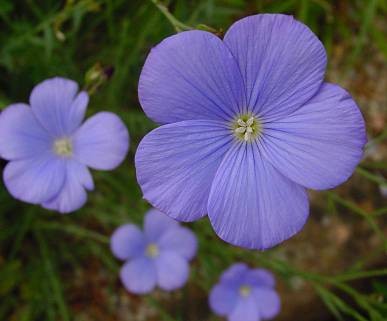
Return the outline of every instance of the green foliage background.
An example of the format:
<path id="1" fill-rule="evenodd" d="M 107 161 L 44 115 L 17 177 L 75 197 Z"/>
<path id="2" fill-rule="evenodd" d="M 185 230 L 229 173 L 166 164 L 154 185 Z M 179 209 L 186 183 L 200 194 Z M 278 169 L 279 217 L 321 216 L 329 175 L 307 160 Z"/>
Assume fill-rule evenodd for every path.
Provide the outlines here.
<path id="1" fill-rule="evenodd" d="M 312 28 L 324 42 L 329 58 L 339 44 L 347 55 L 340 65 L 340 73 L 343 77 L 357 70 L 359 65 L 368 63 L 367 50 L 371 48 L 386 61 L 387 49 L 385 18 L 387 14 L 387 2 L 382 0 L 347 0 L 339 1 L 317 0 L 201 0 L 164 2 L 145 0 L 28 0 L 22 1 L 0 0 L 0 108 L 16 101 L 26 101 L 33 86 L 41 80 L 58 75 L 74 79 L 93 93 L 88 111 L 90 115 L 102 110 L 108 110 L 118 113 L 126 123 L 131 135 L 131 148 L 126 162 L 114 172 L 94 172 L 96 190 L 89 195 L 89 201 L 83 209 L 73 214 L 63 216 L 13 200 L 2 185 L 0 189 L 0 320 L 121 320 L 109 298 L 126 295 L 117 279 L 120 264 L 110 254 L 108 245 L 111 232 L 119 225 L 129 222 L 140 224 L 148 207 L 136 183 L 133 159 L 138 141 L 155 126 L 142 112 L 137 99 L 137 83 L 141 68 L 150 48 L 169 35 L 188 28 L 198 28 L 215 31 L 220 34 L 234 21 L 246 15 L 262 12 L 280 12 L 292 14 Z M 174 295 L 163 297 L 156 293 L 141 299 L 130 297 L 134 303 L 154 310 L 154 320 L 185 321 L 219 320 L 205 308 L 200 313 L 192 310 L 195 300 L 205 305 L 206 293 L 216 281 L 222 270 L 237 260 L 272 269 L 285 285 L 295 277 L 309 283 L 336 320 L 387 320 L 387 303 L 386 266 L 369 266 L 367 257 L 358 257 L 358 262 L 344 271 L 324 274 L 304 268 L 278 256 L 276 249 L 261 253 L 234 248 L 220 241 L 214 234 L 207 219 L 190 225 L 197 233 L 200 244 L 199 256 L 193 264 L 191 279 L 187 288 Z M 356 199 L 343 197 L 336 191 L 321 193 L 320 203 L 314 206 L 339 216 L 343 210 L 359 217 L 381 241 L 372 251 L 372 257 L 386 257 L 387 248 L 384 216 L 387 212 L 386 204 L 379 197 L 374 208 L 366 210 L 357 204 Z M 80 290 L 87 292 L 94 273 L 104 273 L 103 282 L 97 281 L 106 295 L 104 316 L 80 314 L 76 293 L 80 291 L 76 284 L 81 283 Z M 386 181 L 380 174 L 386 171 L 387 161 L 363 163 L 356 174 L 360 181 L 381 188 L 387 186 Z M 387 135 L 386 129 L 369 133 L 371 143 L 385 146 Z M 359 289 L 353 280 L 366 280 L 367 290 Z M 92 298 L 86 303 L 91 306 L 101 304 Z M 90 277 L 90 281 L 84 281 L 83 275 Z M 308 320 L 298 316 L 297 320 Z"/>

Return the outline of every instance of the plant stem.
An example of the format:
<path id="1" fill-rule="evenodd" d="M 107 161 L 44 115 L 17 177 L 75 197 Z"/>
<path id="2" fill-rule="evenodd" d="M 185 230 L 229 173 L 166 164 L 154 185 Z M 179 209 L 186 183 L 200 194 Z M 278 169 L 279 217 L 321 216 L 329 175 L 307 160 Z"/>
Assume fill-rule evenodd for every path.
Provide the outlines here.
<path id="1" fill-rule="evenodd" d="M 348 208 L 348 209 L 364 218 L 377 235 L 378 235 L 383 243 L 384 248 L 387 249 L 387 242 L 386 238 L 384 234 L 380 229 L 373 215 L 372 214 L 365 211 L 359 207 L 355 204 L 342 198 L 338 195 L 336 193 L 327 191 L 326 193 L 331 196 L 332 199 L 339 204 L 343 206 Z"/>
<path id="2" fill-rule="evenodd" d="M 51 286 L 52 293 L 54 297 L 58 307 L 61 317 L 62 321 L 69 321 L 70 319 L 69 314 L 65 300 L 63 296 L 63 292 L 60 281 L 59 281 L 52 264 L 51 257 L 46 241 L 42 235 L 39 230 L 35 230 L 35 236 L 40 249 L 41 254 L 43 263 L 47 274 L 47 279 Z"/>
<path id="3" fill-rule="evenodd" d="M 386 181 L 383 177 L 375 175 L 364 169 L 360 167 L 359 166 L 356 170 L 356 172 L 364 177 L 377 184 L 381 186 L 387 186 L 387 179 Z"/>
<path id="4" fill-rule="evenodd" d="M 172 25 L 175 28 L 176 32 L 180 32 L 188 30 L 192 30 L 193 28 L 183 23 L 174 17 L 171 13 L 167 7 L 158 0 L 151 0 L 151 1 L 160 11 L 168 20 Z"/>
<path id="5" fill-rule="evenodd" d="M 89 230 L 78 226 L 72 225 L 67 225 L 59 223 L 40 223 L 35 227 L 42 229 L 49 229 L 60 230 L 79 237 L 84 238 L 88 238 L 104 244 L 109 244 L 109 238 L 94 231 Z"/>

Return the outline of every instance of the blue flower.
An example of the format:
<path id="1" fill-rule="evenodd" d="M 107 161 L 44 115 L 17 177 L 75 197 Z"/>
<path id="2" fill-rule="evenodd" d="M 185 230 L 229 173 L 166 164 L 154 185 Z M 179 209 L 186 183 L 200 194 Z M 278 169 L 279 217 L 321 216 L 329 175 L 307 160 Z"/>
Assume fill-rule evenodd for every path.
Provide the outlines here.
<path id="1" fill-rule="evenodd" d="M 268 271 L 264 269 L 249 269 L 244 263 L 237 263 L 232 266 L 223 273 L 218 284 L 213 287 L 210 294 L 209 301 L 210 306 L 214 313 L 221 316 L 227 316 L 228 321 L 257 321 L 271 319 L 275 317 L 280 312 L 280 299 L 274 288 L 275 282 L 273 275 Z"/>
<path id="2" fill-rule="evenodd" d="M 187 282 L 189 275 L 189 266 L 188 262 L 196 255 L 197 247 L 197 241 L 194 233 L 189 230 L 159 211 L 152 209 L 146 214 L 144 224 L 144 231 L 141 231 L 137 226 L 130 224 L 124 225 L 118 228 L 113 234 L 111 238 L 111 250 L 116 257 L 127 262 L 123 266 L 120 273 L 121 280 L 128 291 L 137 294 L 145 294 L 151 292 L 158 285 L 162 290 L 169 291 L 180 288 Z"/>
<path id="3" fill-rule="evenodd" d="M 227 242 L 247 248 L 267 249 L 293 236 L 303 227 L 310 212 L 306 188 L 319 190 L 332 188 L 348 179 L 361 159 L 366 139 L 364 121 L 358 107 L 349 94 L 337 85 L 324 82 L 326 55 L 323 45 L 308 27 L 289 16 L 277 14 L 263 14 L 245 18 L 232 25 L 222 40 L 210 33 L 198 30 L 183 32 L 165 39 L 151 51 L 144 65 L 139 82 L 139 98 L 145 113 L 153 120 L 163 125 L 148 134 L 139 145 L 136 155 L 137 177 L 145 198 L 154 206 L 173 218 L 183 221 L 194 221 L 208 214 L 211 223 L 217 234 Z"/>
<path id="4" fill-rule="evenodd" d="M 88 167 L 101 170 L 111 170 L 118 166 L 124 159 L 128 151 L 129 139 L 128 131 L 122 121 L 115 114 L 108 112 L 101 112 L 90 118 L 82 124 L 89 99 L 87 93 L 82 91 L 78 93 L 78 85 L 74 81 L 62 78 L 54 78 L 43 81 L 35 87 L 30 96 L 30 105 L 18 103 L 9 106 L 0 114 L 0 156 L 9 161 L 3 173 L 5 186 L 14 198 L 33 204 L 39 204 L 43 207 L 65 213 L 77 210 L 84 205 L 87 199 L 86 190 L 91 190 L 95 187 Z"/>

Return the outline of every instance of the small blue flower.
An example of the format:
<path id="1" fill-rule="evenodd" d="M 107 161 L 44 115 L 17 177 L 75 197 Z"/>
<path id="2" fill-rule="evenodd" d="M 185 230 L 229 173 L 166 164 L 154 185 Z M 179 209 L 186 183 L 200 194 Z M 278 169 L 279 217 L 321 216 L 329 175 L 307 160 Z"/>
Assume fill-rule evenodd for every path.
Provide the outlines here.
<path id="1" fill-rule="evenodd" d="M 330 189 L 346 181 L 362 158 L 366 140 L 364 120 L 356 103 L 344 89 L 324 81 L 327 59 L 323 45 L 307 26 L 289 16 L 278 14 L 261 14 L 241 19 L 232 25 L 222 40 L 210 33 L 197 30 L 183 32 L 169 37 L 153 48 L 144 65 L 139 82 L 139 98 L 144 111 L 153 120 L 162 125 L 145 136 L 136 153 L 137 178 L 146 200 L 171 217 L 183 221 L 193 221 L 207 215 L 218 236 L 231 244 L 254 249 L 268 249 L 291 237 L 301 230 L 309 215 L 308 189 Z"/>
<path id="2" fill-rule="evenodd" d="M 213 287 L 210 294 L 209 301 L 210 306 L 214 313 L 220 316 L 227 316 L 228 321 L 257 321 L 271 319 L 275 317 L 280 312 L 280 299 L 274 288 L 275 282 L 273 275 L 268 271 L 264 269 L 251 269 L 242 263 L 237 263 L 232 266 L 223 273 L 218 284 Z"/>
<path id="3" fill-rule="evenodd" d="M 0 114 L 0 156 L 9 161 L 3 173 L 4 183 L 9 192 L 17 199 L 34 204 L 39 204 L 45 208 L 54 210 L 64 213 L 72 212 L 82 207 L 87 199 L 86 190 L 91 190 L 95 187 L 88 167 L 101 170 L 111 170 L 118 166 L 124 159 L 127 153 L 129 144 L 129 134 L 124 124 L 115 114 L 108 112 L 101 112 L 90 118 L 82 124 L 89 99 L 88 95 L 85 91 L 78 92 L 78 84 L 71 80 L 57 77 L 43 81 L 34 88 L 30 96 L 30 105 L 18 103 L 9 106 Z"/>
<path id="4" fill-rule="evenodd" d="M 122 268 L 120 274 L 121 279 L 124 285 L 129 292 L 137 294 L 145 294 L 151 292 L 158 285 L 162 290 L 169 291 L 180 288 L 187 282 L 189 275 L 189 266 L 188 262 L 196 255 L 197 247 L 197 241 L 194 233 L 189 230 L 156 209 L 152 209 L 146 214 L 144 224 L 144 231 L 141 231 L 137 226 L 130 224 L 124 225 L 118 228 L 113 234 L 111 238 L 111 250 L 116 257 L 122 260 L 127 261 Z"/>

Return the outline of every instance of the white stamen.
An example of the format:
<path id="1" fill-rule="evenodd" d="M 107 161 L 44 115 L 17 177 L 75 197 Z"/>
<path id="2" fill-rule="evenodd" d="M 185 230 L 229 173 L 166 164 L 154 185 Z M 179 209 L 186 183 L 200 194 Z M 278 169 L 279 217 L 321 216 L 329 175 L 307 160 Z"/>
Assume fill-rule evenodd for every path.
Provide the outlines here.
<path id="1" fill-rule="evenodd" d="M 241 133 L 241 134 L 246 132 L 246 127 L 239 127 L 236 129 L 235 130 L 236 133 Z"/>
<path id="2" fill-rule="evenodd" d="M 238 119 L 237 121 L 238 125 L 242 127 L 246 127 L 247 123 L 246 125 L 246 121 L 245 123 L 242 119 Z"/>
<path id="3" fill-rule="evenodd" d="M 238 134 L 244 134 L 243 137 L 244 140 L 247 141 L 251 140 L 252 135 L 253 137 L 254 131 L 253 127 L 255 119 L 254 117 L 250 117 L 246 122 L 241 119 L 238 119 L 237 122 L 238 127 L 233 131 Z"/>
<path id="4" fill-rule="evenodd" d="M 249 126 L 253 125 L 254 121 L 254 117 L 251 117 L 247 120 L 246 125 Z"/>
<path id="5" fill-rule="evenodd" d="M 65 137 L 65 138 L 56 139 L 54 142 L 53 147 L 55 153 L 60 156 L 67 157 L 71 156 L 73 151 L 72 144 L 71 140 L 70 139 Z"/>

